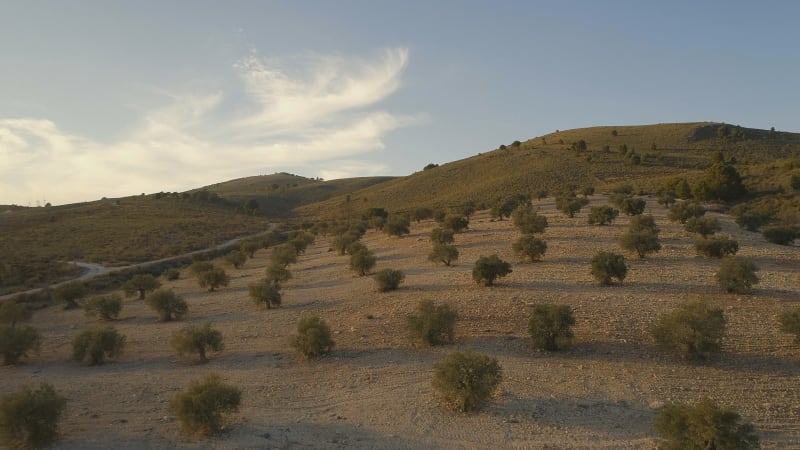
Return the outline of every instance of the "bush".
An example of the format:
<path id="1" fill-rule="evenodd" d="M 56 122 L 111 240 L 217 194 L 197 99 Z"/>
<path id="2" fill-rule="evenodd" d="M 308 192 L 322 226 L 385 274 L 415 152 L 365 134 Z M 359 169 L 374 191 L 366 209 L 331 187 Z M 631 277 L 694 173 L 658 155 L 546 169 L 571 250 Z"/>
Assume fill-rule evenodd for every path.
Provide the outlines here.
<path id="1" fill-rule="evenodd" d="M 335 344 L 331 337 L 330 327 L 318 316 L 304 316 L 298 321 L 297 330 L 298 335 L 290 337 L 290 342 L 291 346 L 308 359 L 314 358 L 331 352 Z"/>
<path id="2" fill-rule="evenodd" d="M 460 215 L 448 214 L 444 219 L 442 224 L 443 228 L 453 231 L 455 233 L 460 233 L 468 228 L 469 220 L 465 217 Z"/>
<path id="3" fill-rule="evenodd" d="M 438 243 L 443 244 L 450 244 L 454 242 L 454 234 L 452 230 L 450 230 L 439 228 L 435 228 L 431 231 L 430 238 L 434 244 Z"/>
<path id="4" fill-rule="evenodd" d="M 554 351 L 565 348 L 571 345 L 573 334 L 570 328 L 576 323 L 571 308 L 567 305 L 537 305 L 534 310 L 529 322 L 528 329 L 535 348 L 550 351 Z"/>
<path id="5" fill-rule="evenodd" d="M 707 216 L 701 217 L 692 217 L 687 220 L 685 224 L 685 229 L 687 232 L 698 233 L 704 238 L 715 233 L 721 229 L 721 228 L 716 218 Z"/>
<path id="6" fill-rule="evenodd" d="M 87 330 L 80 333 L 72 340 L 72 359 L 78 362 L 86 361 L 91 365 L 100 365 L 104 363 L 105 359 L 114 359 L 120 355 L 125 345 L 125 336 L 121 335 L 112 327 L 106 327 Z"/>
<path id="7" fill-rule="evenodd" d="M 412 215 L 412 219 L 418 223 L 424 220 L 431 219 L 433 216 L 433 209 L 424 207 L 420 207 L 415 209 Z"/>
<path id="8" fill-rule="evenodd" d="M 619 207 L 622 212 L 629 216 L 634 216 L 639 215 L 643 213 L 646 207 L 646 202 L 644 199 L 628 196 L 620 201 Z"/>
<path id="9" fill-rule="evenodd" d="M 174 281 L 179 279 L 180 277 L 180 271 L 177 269 L 173 268 L 168 270 L 164 273 L 167 280 L 170 281 Z"/>
<path id="10" fill-rule="evenodd" d="M 780 245 L 791 245 L 797 236 L 797 232 L 794 228 L 785 226 L 771 226 L 763 229 L 762 234 L 766 240 L 772 243 Z"/>
<path id="11" fill-rule="evenodd" d="M 298 255 L 296 248 L 289 244 L 282 244 L 273 248 L 270 257 L 271 264 L 273 264 L 284 267 L 297 262 Z"/>
<path id="12" fill-rule="evenodd" d="M 246 240 L 241 242 L 239 250 L 249 258 L 253 258 L 255 253 L 258 249 L 263 247 L 262 243 L 255 240 Z"/>
<path id="13" fill-rule="evenodd" d="M 639 215 L 631 218 L 628 231 L 620 238 L 620 244 L 623 249 L 636 252 L 639 258 L 643 258 L 648 254 L 658 252 L 661 248 L 658 238 L 659 230 L 655 224 L 653 217 L 648 215 Z"/>
<path id="14" fill-rule="evenodd" d="M 530 234 L 543 233 L 548 225 L 547 217 L 538 215 L 530 204 L 526 204 L 519 207 L 512 213 L 512 220 L 521 233 L 526 234 Z"/>
<path id="15" fill-rule="evenodd" d="M 237 269 L 241 268 L 242 264 L 243 266 L 247 259 L 247 255 L 238 250 L 234 250 L 230 252 L 225 256 L 225 261 L 229 264 L 233 266 Z"/>
<path id="16" fill-rule="evenodd" d="M 604 286 L 612 284 L 612 279 L 615 278 L 621 283 L 625 278 L 627 273 L 627 268 L 623 256 L 609 252 L 602 251 L 595 254 L 591 261 L 591 273 L 600 285 Z"/>
<path id="17" fill-rule="evenodd" d="M 223 338 L 221 332 L 212 328 L 210 322 L 207 322 L 201 326 L 196 326 L 190 325 L 174 332 L 171 337 L 170 344 L 176 352 L 179 357 L 189 354 L 194 353 L 198 354 L 200 362 L 204 363 L 208 361 L 206 354 L 209 350 L 216 352 L 223 350 Z"/>
<path id="18" fill-rule="evenodd" d="M 208 288 L 208 292 L 213 292 L 216 288 L 221 287 L 228 286 L 230 278 L 222 268 L 215 267 L 210 270 L 202 273 L 198 277 L 198 284 L 203 288 Z"/>
<path id="19" fill-rule="evenodd" d="M 752 289 L 752 285 L 756 284 L 760 281 L 755 272 L 759 269 L 750 258 L 733 256 L 723 258 L 721 266 L 716 276 L 719 286 L 730 293 L 738 293 L 740 294 L 747 293 Z"/>
<path id="20" fill-rule="evenodd" d="M 740 417 L 737 413 L 727 408 L 721 408 L 710 400 L 704 399 L 695 404 L 668 403 L 657 415 L 655 419 L 655 426 L 658 433 L 665 442 L 663 447 L 659 446 L 665 450 L 702 449 L 732 449 L 743 450 L 759 448 L 759 440 L 751 423 L 739 423 Z"/>
<path id="21" fill-rule="evenodd" d="M 735 214 L 735 221 L 740 227 L 752 232 L 758 231 L 762 226 L 768 223 L 773 217 L 773 213 L 767 211 L 763 211 L 742 207 L 734 210 Z"/>
<path id="22" fill-rule="evenodd" d="M 451 265 L 453 261 L 457 260 L 459 256 L 459 252 L 455 246 L 441 243 L 434 243 L 432 250 L 428 257 L 429 261 L 437 263 L 440 262 L 447 266 Z"/>
<path id="23" fill-rule="evenodd" d="M 454 338 L 454 326 L 458 316 L 457 312 L 447 304 L 435 305 L 433 301 L 425 300 L 419 303 L 414 313 L 411 314 L 406 317 L 406 325 L 412 339 L 419 340 L 430 346 L 448 343 L 452 343 Z"/>
<path id="24" fill-rule="evenodd" d="M 796 308 L 792 310 L 784 312 L 779 316 L 779 320 L 781 327 L 781 331 L 795 335 L 795 342 L 800 344 L 800 308 Z"/>
<path id="25" fill-rule="evenodd" d="M 543 240 L 539 239 L 532 235 L 522 235 L 517 241 L 512 244 L 513 251 L 524 260 L 529 260 L 533 262 L 540 260 L 547 250 L 547 243 Z"/>
<path id="26" fill-rule="evenodd" d="M 214 267 L 212 263 L 207 261 L 194 261 L 189 267 L 188 271 L 194 275 L 194 276 L 198 276 L 202 273 L 210 270 Z"/>
<path id="27" fill-rule="evenodd" d="M 492 286 L 496 278 L 503 277 L 512 272 L 511 268 L 511 264 L 502 260 L 495 254 L 486 257 L 482 256 L 477 260 L 473 269 L 472 276 L 474 281 L 479 284 L 483 283 L 486 286 Z"/>
<path id="28" fill-rule="evenodd" d="M 33 311 L 25 305 L 11 300 L 6 300 L 4 301 L 0 301 L 0 324 L 5 324 L 15 326 L 19 322 L 28 322 L 32 317 Z"/>
<path id="29" fill-rule="evenodd" d="M 38 351 L 41 344 L 41 337 L 35 328 L 28 325 L 17 326 L 13 325 L 0 325 L 0 352 L 3 356 L 3 361 L 5 365 L 10 365 L 17 364 L 21 358 L 25 356 L 32 351 Z"/>
<path id="30" fill-rule="evenodd" d="M 726 236 L 714 236 L 710 238 L 703 238 L 695 240 L 694 246 L 697 253 L 708 257 L 719 258 L 736 254 L 738 250 L 738 242 Z"/>
<path id="31" fill-rule="evenodd" d="M 619 210 L 607 205 L 596 207 L 591 207 L 588 219 L 588 223 L 591 225 L 606 225 L 611 223 L 619 214 Z"/>
<path id="32" fill-rule="evenodd" d="M 89 317 L 96 317 L 101 320 L 108 321 L 116 319 L 119 315 L 123 306 L 122 299 L 117 293 L 104 296 L 97 296 L 89 299 L 84 305 L 85 314 Z"/>
<path id="33" fill-rule="evenodd" d="M 395 214 L 390 216 L 387 221 L 383 228 L 383 230 L 387 235 L 392 236 L 403 237 L 401 236 L 410 233 L 410 220 L 408 216 Z"/>
<path id="34" fill-rule="evenodd" d="M 706 302 L 698 300 L 682 303 L 673 311 L 661 315 L 651 332 L 656 344 L 663 349 L 683 358 L 692 359 L 704 359 L 721 349 L 726 321 L 721 308 L 712 308 Z"/>
<path id="35" fill-rule="evenodd" d="M 266 270 L 266 280 L 273 283 L 278 284 L 288 281 L 292 278 L 291 272 L 285 267 L 279 264 L 271 263 Z"/>
<path id="36" fill-rule="evenodd" d="M 691 217 L 702 217 L 705 213 L 705 209 L 700 205 L 693 202 L 684 201 L 675 203 L 670 209 L 668 216 L 669 219 L 674 222 L 678 222 L 685 224 Z"/>
<path id="37" fill-rule="evenodd" d="M 556 197 L 556 205 L 558 209 L 566 215 L 571 218 L 585 206 L 589 203 L 589 200 L 585 198 L 578 198 L 573 195 L 572 196 L 560 197 Z"/>
<path id="38" fill-rule="evenodd" d="M 384 292 L 396 290 L 403 281 L 406 275 L 402 271 L 389 269 L 384 269 L 376 273 L 374 277 L 378 287 L 378 292 Z"/>
<path id="39" fill-rule="evenodd" d="M 81 282 L 77 281 L 73 281 L 61 285 L 55 288 L 53 295 L 54 300 L 62 304 L 64 309 L 71 309 L 76 308 L 80 305 L 76 302 L 85 296 L 87 292 L 85 285 Z"/>
<path id="40" fill-rule="evenodd" d="M 138 292 L 140 300 L 145 298 L 146 292 L 150 292 L 160 287 L 160 284 L 152 274 L 136 274 L 122 286 L 126 294 L 130 296 Z"/>
<path id="41" fill-rule="evenodd" d="M 66 406 L 66 399 L 56 393 L 52 385 L 45 383 L 41 383 L 35 388 L 28 386 L 21 387 L 17 392 L 5 395 L 0 400 L 0 442 L 10 448 L 26 447 L 31 448 L 44 448 L 55 442 L 58 435 L 58 423 Z"/>
<path id="42" fill-rule="evenodd" d="M 177 320 L 184 316 L 187 312 L 188 306 L 185 301 L 171 290 L 159 289 L 151 294 L 146 300 L 146 304 L 157 312 L 161 321 L 168 321 Z"/>
<path id="43" fill-rule="evenodd" d="M 351 253 L 349 267 L 360 276 L 364 276 L 368 274 L 371 269 L 376 265 L 377 259 L 371 251 L 365 247 L 352 254 Z"/>
<path id="44" fill-rule="evenodd" d="M 502 369 L 496 359 L 471 350 L 463 352 L 455 352 L 436 364 L 433 385 L 446 404 L 455 409 L 466 412 L 480 409 L 496 390 L 502 379 Z"/>
<path id="45" fill-rule="evenodd" d="M 241 400 L 241 390 L 237 388 L 223 383 L 218 375 L 208 375 L 200 380 L 192 380 L 186 390 L 176 395 L 170 403 L 170 411 L 177 416 L 184 433 L 204 436 L 216 433 L 222 429 L 223 419 L 223 413 L 238 411 Z"/>
<path id="46" fill-rule="evenodd" d="M 278 306 L 281 304 L 282 296 L 280 290 L 280 286 L 275 282 L 269 279 L 265 279 L 253 284 L 249 284 L 249 294 L 256 305 L 260 306 L 264 304 L 268 310 L 273 306 Z"/>

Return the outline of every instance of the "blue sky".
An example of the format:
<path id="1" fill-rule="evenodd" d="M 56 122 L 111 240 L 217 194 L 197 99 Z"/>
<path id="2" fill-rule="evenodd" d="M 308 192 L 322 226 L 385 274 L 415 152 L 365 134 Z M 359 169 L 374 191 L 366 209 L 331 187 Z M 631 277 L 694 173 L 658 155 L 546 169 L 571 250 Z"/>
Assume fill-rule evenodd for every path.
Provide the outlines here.
<path id="1" fill-rule="evenodd" d="M 721 121 L 751 127 L 798 131 L 800 96 L 799 2 L 679 1 L 542 1 L 496 2 L 482 1 L 362 1 L 168 1 L 5 2 L 0 28 L 0 204 L 58 204 L 161 191 L 180 191 L 239 177 L 283 171 L 328 179 L 351 176 L 411 174 L 430 162 L 443 163 L 560 129 L 592 126 L 701 121 Z"/>

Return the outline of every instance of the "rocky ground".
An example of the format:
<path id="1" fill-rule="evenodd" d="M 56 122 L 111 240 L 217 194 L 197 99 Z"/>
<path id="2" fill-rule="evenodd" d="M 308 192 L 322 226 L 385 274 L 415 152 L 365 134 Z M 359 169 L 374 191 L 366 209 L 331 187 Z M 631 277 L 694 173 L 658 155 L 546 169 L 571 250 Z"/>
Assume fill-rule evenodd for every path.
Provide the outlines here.
<path id="1" fill-rule="evenodd" d="M 519 235 L 508 220 L 492 222 L 484 211 L 472 217 L 469 231 L 455 238 L 461 257 L 453 268 L 428 263 L 430 221 L 412 225 L 412 234 L 399 239 L 370 231 L 362 241 L 378 255 L 378 267 L 404 270 L 407 278 L 399 291 L 377 294 L 372 278 L 355 276 L 347 267 L 347 258 L 329 250 L 329 239 L 321 236 L 290 269 L 294 277 L 285 287 L 282 307 L 268 311 L 256 307 L 248 297 L 247 285 L 262 277 L 270 251 L 261 251 L 241 269 L 227 268 L 232 277 L 230 286 L 214 293 L 204 292 L 190 276 L 165 284 L 188 300 L 190 315 L 179 323 L 161 323 L 141 301 L 128 298 L 116 328 L 128 337 L 125 353 L 118 361 L 94 368 L 68 361 L 72 336 L 95 323 L 80 311 L 63 311 L 54 306 L 37 312 L 32 323 L 44 336 L 42 351 L 17 367 L 0 367 L 3 394 L 26 382 L 49 381 L 69 400 L 58 448 L 104 449 L 150 448 L 655 448 L 658 444 L 652 422 L 658 407 L 669 401 L 693 401 L 705 396 L 733 407 L 756 426 L 764 448 L 800 448 L 800 347 L 777 328 L 777 315 L 800 302 L 800 251 L 766 243 L 759 234 L 741 231 L 728 216 L 719 216 L 724 231 L 739 240 L 741 255 L 753 257 L 760 268 L 761 282 L 750 296 L 723 294 L 713 280 L 720 261 L 695 257 L 691 235 L 666 219 L 666 211 L 649 198 L 648 208 L 661 228 L 662 251 L 642 261 L 628 254 L 629 275 L 621 286 L 596 287 L 589 272 L 589 259 L 599 250 L 621 251 L 617 243 L 629 220 L 622 216 L 609 227 L 587 226 L 588 206 L 572 220 L 555 211 L 552 199 L 534 203 L 551 223 L 543 236 L 549 246 L 544 260 L 537 263 L 519 263 L 510 246 Z M 659 315 L 683 301 L 698 296 L 724 308 L 728 324 L 723 353 L 704 363 L 679 361 L 655 348 L 647 330 Z M 441 408 L 432 387 L 433 365 L 455 349 L 473 348 L 498 358 L 505 376 L 495 399 L 480 413 L 460 414 Z M 243 390 L 243 404 L 221 435 L 205 440 L 185 438 L 167 408 L 170 399 L 193 379 L 213 371 Z M 455 345 L 436 348 L 416 348 L 404 332 L 404 318 L 424 298 L 452 304 L 460 313 Z M 572 306 L 576 319 L 574 348 L 552 355 L 531 349 L 525 327 L 533 304 L 562 303 Z M 208 322 L 224 334 L 226 349 L 202 366 L 175 357 L 167 342 L 172 332 L 186 324 Z M 310 363 L 296 357 L 287 343 L 300 315 L 308 313 L 320 314 L 332 327 L 337 348 L 331 355 Z M 480 256 L 494 253 L 514 263 L 513 272 L 492 288 L 478 287 L 471 279 L 472 264 Z M 597 196 L 591 205 L 605 204 L 605 198 Z"/>

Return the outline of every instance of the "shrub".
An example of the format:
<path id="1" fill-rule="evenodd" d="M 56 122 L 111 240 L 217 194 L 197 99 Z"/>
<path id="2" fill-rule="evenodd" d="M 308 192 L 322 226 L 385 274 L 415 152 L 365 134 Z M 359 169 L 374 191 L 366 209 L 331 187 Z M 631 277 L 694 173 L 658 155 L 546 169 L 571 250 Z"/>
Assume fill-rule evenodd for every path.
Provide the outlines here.
<path id="1" fill-rule="evenodd" d="M 0 301 L 0 324 L 7 324 L 13 327 L 19 322 L 28 322 L 32 317 L 33 311 L 25 305 L 11 300 Z"/>
<path id="2" fill-rule="evenodd" d="M 609 252 L 602 251 L 595 254 L 591 261 L 591 273 L 600 285 L 604 286 L 612 284 L 612 279 L 615 278 L 621 283 L 627 275 L 627 268 L 623 256 Z"/>
<path id="3" fill-rule="evenodd" d="M 430 346 L 453 342 L 454 334 L 454 326 L 458 316 L 457 312 L 447 304 L 435 305 L 433 301 L 429 300 L 424 300 L 418 304 L 415 312 L 406 317 L 406 325 L 413 340 L 420 340 Z"/>
<path id="4" fill-rule="evenodd" d="M 678 222 L 685 224 L 691 217 L 702 217 L 705 213 L 705 209 L 700 205 L 693 202 L 684 201 L 675 203 L 670 209 L 668 216 L 669 219 L 674 222 Z"/>
<path id="5" fill-rule="evenodd" d="M 271 309 L 272 306 L 280 306 L 282 298 L 279 284 L 273 280 L 265 279 L 253 284 L 249 285 L 249 294 L 256 305 L 265 305 L 267 309 Z"/>
<path id="6" fill-rule="evenodd" d="M 713 308 L 701 299 L 680 304 L 674 311 L 661 315 L 651 332 L 656 344 L 663 349 L 683 358 L 692 359 L 703 359 L 720 350 L 726 322 L 721 308 Z"/>
<path id="7" fill-rule="evenodd" d="M 436 263 L 441 262 L 447 266 L 451 265 L 453 261 L 457 260 L 459 256 L 459 252 L 455 246 L 441 243 L 436 243 L 435 241 L 431 252 L 428 257 L 429 260 Z"/>
<path id="8" fill-rule="evenodd" d="M 570 328 L 576 323 L 571 308 L 567 305 L 537 305 L 534 310 L 529 322 L 528 329 L 535 348 L 550 351 L 554 351 L 568 347 L 572 343 L 573 334 Z"/>
<path id="9" fill-rule="evenodd" d="M 10 448 L 26 447 L 31 448 L 44 448 L 55 442 L 58 435 L 58 423 L 66 406 L 66 399 L 56 393 L 52 385 L 45 383 L 40 383 L 37 387 L 23 386 L 14 393 L 4 395 L 0 401 L 0 442 Z"/>
<path id="10" fill-rule="evenodd" d="M 151 294 L 146 300 L 146 304 L 157 312 L 161 321 L 168 321 L 177 320 L 184 316 L 187 312 L 188 306 L 185 301 L 171 290 L 159 289 Z"/>
<path id="11" fill-rule="evenodd" d="M 707 216 L 700 217 L 692 217 L 687 220 L 685 224 L 685 229 L 687 232 L 698 233 L 704 238 L 720 230 L 721 228 L 716 218 Z"/>
<path id="12" fill-rule="evenodd" d="M 743 450 L 759 448 L 759 440 L 751 423 L 739 423 L 740 415 L 728 408 L 721 408 L 710 400 L 704 399 L 695 404 L 669 403 L 655 416 L 655 426 L 658 433 L 666 442 L 660 448 L 667 450 L 702 449 L 732 449 Z"/>
<path id="13" fill-rule="evenodd" d="M 0 352 L 3 356 L 3 361 L 5 365 L 10 365 L 17 364 L 20 358 L 24 357 L 31 351 L 38 351 L 41 344 L 41 337 L 35 328 L 28 325 L 17 326 L 13 325 L 0 325 Z"/>
<path id="14" fill-rule="evenodd" d="M 214 267 L 212 263 L 207 261 L 194 261 L 189 267 L 189 272 L 196 276 L 198 276 L 202 273 L 210 270 Z"/>
<path id="15" fill-rule="evenodd" d="M 360 276 L 364 276 L 368 274 L 371 269 L 375 266 L 377 259 L 371 251 L 364 247 L 351 255 L 349 266 L 354 271 Z"/>
<path id="16" fill-rule="evenodd" d="M 277 265 L 284 267 L 297 262 L 297 256 L 298 258 L 297 250 L 291 244 L 282 244 L 273 248 L 270 257 L 271 263 Z"/>
<path id="17" fill-rule="evenodd" d="M 225 261 L 231 265 L 238 270 L 246 262 L 247 258 L 246 254 L 245 254 L 238 250 L 234 250 L 230 252 L 225 256 Z"/>
<path id="18" fill-rule="evenodd" d="M 383 228 L 383 230 L 387 235 L 400 237 L 403 235 L 410 233 L 410 220 L 408 216 L 395 214 L 390 216 L 387 221 Z"/>
<path id="19" fill-rule="evenodd" d="M 105 359 L 114 359 L 120 355 L 125 345 L 125 336 L 121 335 L 112 327 L 106 327 L 87 330 L 80 333 L 72 340 L 72 359 L 78 362 L 86 361 L 91 365 L 100 365 L 104 363 Z"/>
<path id="20" fill-rule="evenodd" d="M 92 297 L 84 304 L 84 308 L 86 316 L 99 318 L 100 320 L 109 321 L 117 318 L 121 312 L 123 304 L 120 296 L 116 294 L 111 294 L 109 295 Z"/>
<path id="21" fill-rule="evenodd" d="M 250 239 L 241 242 L 239 250 L 249 258 L 253 258 L 255 253 L 259 248 L 263 247 L 262 243 L 255 240 Z"/>
<path id="22" fill-rule="evenodd" d="M 279 264 L 271 263 L 266 270 L 266 280 L 267 280 L 273 283 L 278 284 L 288 281 L 292 278 L 291 272 L 285 267 Z"/>
<path id="23" fill-rule="evenodd" d="M 170 269 L 165 272 L 165 276 L 168 281 L 174 281 L 179 279 L 180 277 L 180 272 L 178 269 L 172 268 L 174 269 Z"/>
<path id="24" fill-rule="evenodd" d="M 228 286 L 230 278 L 222 268 L 215 267 L 210 270 L 202 273 L 198 277 L 198 284 L 203 288 L 207 287 L 209 292 L 213 292 L 216 288 L 221 287 Z"/>
<path id="25" fill-rule="evenodd" d="M 517 241 L 512 244 L 513 251 L 524 260 L 529 260 L 533 262 L 540 260 L 547 250 L 547 243 L 543 240 L 539 239 L 532 235 L 522 235 Z"/>
<path id="26" fill-rule="evenodd" d="M 790 186 L 793 190 L 798 191 L 800 191 L 800 174 L 793 174 L 790 179 Z"/>
<path id="27" fill-rule="evenodd" d="M 530 204 L 526 204 L 519 207 L 512 213 L 512 220 L 521 233 L 526 234 L 530 234 L 543 233 L 548 225 L 547 217 L 538 215 Z"/>
<path id="28" fill-rule="evenodd" d="M 483 404 L 492 396 L 502 380 L 502 369 L 496 359 L 471 350 L 463 352 L 455 352 L 436 364 L 433 385 L 446 404 L 455 409 L 466 412 L 480 409 Z"/>
<path id="29" fill-rule="evenodd" d="M 573 195 L 569 196 L 563 197 L 556 197 L 556 205 L 558 209 L 566 215 L 571 218 L 585 206 L 589 203 L 589 200 L 585 198 L 578 198 Z"/>
<path id="30" fill-rule="evenodd" d="M 341 255 L 345 254 L 349 246 L 360 239 L 360 235 L 355 233 L 349 232 L 340 235 L 334 238 L 332 242 L 332 247 Z"/>
<path id="31" fill-rule="evenodd" d="M 433 216 L 433 209 L 424 207 L 420 207 L 415 209 L 412 215 L 412 219 L 418 223 L 424 220 L 431 219 Z"/>
<path id="32" fill-rule="evenodd" d="M 782 332 L 790 333 L 795 335 L 795 342 L 800 344 L 800 308 L 796 308 L 792 310 L 783 313 L 779 316 L 779 320 Z"/>
<path id="33" fill-rule="evenodd" d="M 745 207 L 741 207 L 734 210 L 735 217 L 735 221 L 740 227 L 750 231 L 757 231 L 764 225 L 768 223 L 772 219 L 774 214 L 769 211 L 764 211 L 753 209 L 749 209 Z"/>
<path id="34" fill-rule="evenodd" d="M 297 330 L 297 335 L 290 338 L 290 342 L 291 346 L 308 359 L 314 358 L 331 352 L 335 344 L 331 337 L 330 327 L 318 316 L 304 316 L 298 321 Z"/>
<path id="35" fill-rule="evenodd" d="M 204 363 L 208 361 L 206 354 L 209 350 L 216 352 L 221 351 L 224 346 L 221 332 L 212 328 L 210 322 L 207 322 L 201 326 L 196 326 L 190 325 L 174 332 L 171 337 L 170 344 L 176 352 L 179 357 L 189 354 L 194 353 L 198 354 L 200 362 Z"/>
<path id="36" fill-rule="evenodd" d="M 146 292 L 150 292 L 160 287 L 160 284 L 152 274 L 136 274 L 122 286 L 126 294 L 130 296 L 138 292 L 140 300 L 145 299 Z"/>
<path id="37" fill-rule="evenodd" d="M 495 254 L 485 257 L 487 256 L 481 256 L 476 262 L 472 272 L 472 276 L 474 281 L 479 284 L 483 283 L 486 286 L 492 286 L 496 278 L 503 277 L 512 272 L 511 264 L 502 260 Z"/>
<path id="38" fill-rule="evenodd" d="M 430 238 L 434 244 L 438 243 L 443 244 L 450 244 L 454 242 L 454 234 L 452 230 L 445 229 L 439 228 L 435 228 L 431 231 Z"/>
<path id="39" fill-rule="evenodd" d="M 755 273 L 758 269 L 755 263 L 750 258 L 733 256 L 723 258 L 721 266 L 716 276 L 719 286 L 730 293 L 747 293 L 752 289 L 752 285 L 757 284 L 759 280 Z"/>
<path id="40" fill-rule="evenodd" d="M 709 238 L 703 238 L 695 240 L 694 247 L 698 254 L 715 258 L 721 258 L 725 256 L 734 255 L 738 250 L 738 242 L 726 236 L 713 236 Z"/>
<path id="41" fill-rule="evenodd" d="M 460 233 L 468 228 L 469 221 L 466 217 L 458 215 L 450 214 L 445 216 L 444 220 L 442 224 L 443 228 L 453 231 L 455 233 Z"/>
<path id="42" fill-rule="evenodd" d="M 186 390 L 176 395 L 170 402 L 170 411 L 177 416 L 184 433 L 204 436 L 214 434 L 221 430 L 223 422 L 223 413 L 237 412 L 241 401 L 241 390 L 237 388 L 223 383 L 218 375 L 211 374 L 199 380 L 192 380 Z"/>
<path id="43" fill-rule="evenodd" d="M 76 302 L 86 295 L 87 291 L 83 283 L 78 281 L 72 281 L 56 287 L 53 293 L 53 297 L 57 302 L 62 303 L 64 309 L 71 309 L 76 308 L 80 305 Z"/>
<path id="44" fill-rule="evenodd" d="M 619 214 L 619 210 L 607 205 L 596 207 L 591 207 L 588 219 L 588 223 L 591 225 L 606 225 L 611 223 Z"/>
<path id="45" fill-rule="evenodd" d="M 798 235 L 794 228 L 786 226 L 771 226 L 763 228 L 762 234 L 766 240 L 772 243 L 780 245 L 791 245 Z"/>
<path id="46" fill-rule="evenodd" d="M 403 282 L 405 275 L 401 270 L 383 269 L 374 276 L 379 292 L 385 292 L 397 289 L 399 285 Z"/>
<path id="47" fill-rule="evenodd" d="M 629 216 L 634 216 L 639 215 L 643 213 L 646 207 L 646 202 L 644 199 L 627 196 L 620 202 L 619 207 L 622 212 Z"/>
<path id="48" fill-rule="evenodd" d="M 658 252 L 661 248 L 658 238 L 659 230 L 656 226 L 652 216 L 646 215 L 640 215 L 632 217 L 627 233 L 623 234 L 620 240 L 620 245 L 625 249 L 631 251 L 635 251 L 640 258 L 644 258 L 648 254 Z"/>

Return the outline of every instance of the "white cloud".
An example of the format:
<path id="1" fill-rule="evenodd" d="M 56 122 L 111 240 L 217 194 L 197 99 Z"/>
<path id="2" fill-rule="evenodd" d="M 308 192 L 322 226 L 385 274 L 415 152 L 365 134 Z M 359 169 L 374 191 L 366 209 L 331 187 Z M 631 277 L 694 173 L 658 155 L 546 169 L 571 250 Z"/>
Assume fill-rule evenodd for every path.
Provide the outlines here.
<path id="1" fill-rule="evenodd" d="M 112 142 L 101 142 L 92 138 L 72 135 L 46 119 L 0 119 L 0 203 L 26 204 L 45 199 L 56 204 L 164 190 L 182 190 L 222 181 L 228 178 L 282 170 L 287 167 L 309 167 L 309 176 L 320 174 L 325 179 L 372 174 L 387 170 L 383 165 L 362 163 L 351 158 L 384 148 L 383 138 L 388 132 L 415 123 L 417 119 L 395 115 L 377 108 L 376 104 L 397 91 L 408 57 L 407 49 L 385 50 L 375 61 L 339 56 L 309 55 L 280 59 L 264 59 L 251 54 L 234 66 L 247 96 L 245 102 L 236 106 L 233 114 L 222 105 L 234 95 L 224 92 L 168 94 L 169 102 L 159 108 L 146 112 L 132 131 Z"/>

